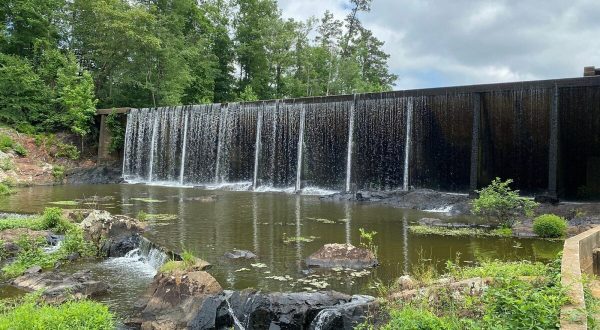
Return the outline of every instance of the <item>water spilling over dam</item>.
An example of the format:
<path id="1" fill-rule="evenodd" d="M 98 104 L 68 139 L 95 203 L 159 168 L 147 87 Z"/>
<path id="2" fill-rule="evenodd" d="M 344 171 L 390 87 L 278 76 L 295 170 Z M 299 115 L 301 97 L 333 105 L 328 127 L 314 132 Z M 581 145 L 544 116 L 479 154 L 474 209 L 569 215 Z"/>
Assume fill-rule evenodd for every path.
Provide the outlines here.
<path id="1" fill-rule="evenodd" d="M 234 185 L 240 189 L 298 191 L 309 188 L 333 190 L 385 190 L 415 187 L 461 192 L 467 192 L 487 184 L 495 177 L 514 179 L 516 187 L 529 194 L 559 195 L 571 198 L 598 196 L 600 187 L 600 77 L 580 78 L 456 87 L 242 103 L 216 104 L 134 109 L 128 114 L 123 169 L 126 180 L 150 183 L 215 186 Z"/>

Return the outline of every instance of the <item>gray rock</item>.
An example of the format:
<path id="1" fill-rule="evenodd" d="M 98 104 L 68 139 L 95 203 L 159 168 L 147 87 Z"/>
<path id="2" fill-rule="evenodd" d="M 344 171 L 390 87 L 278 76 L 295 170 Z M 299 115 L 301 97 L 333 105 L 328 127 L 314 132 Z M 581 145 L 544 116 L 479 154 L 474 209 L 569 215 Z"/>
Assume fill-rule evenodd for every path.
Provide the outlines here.
<path id="1" fill-rule="evenodd" d="M 42 268 L 40 266 L 36 265 L 33 266 L 24 271 L 24 274 L 35 274 L 40 273 L 42 272 Z"/>
<path id="2" fill-rule="evenodd" d="M 42 296 L 47 302 L 56 303 L 62 303 L 70 297 L 78 299 L 91 298 L 107 293 L 109 286 L 105 283 L 94 280 L 92 280 L 91 271 L 87 270 L 71 274 L 56 271 L 44 272 L 33 272 L 27 273 L 13 280 L 11 284 L 16 287 L 28 291 L 34 291 L 43 290 Z"/>
<path id="3" fill-rule="evenodd" d="M 358 248 L 350 244 L 326 244 L 316 252 L 309 256 L 306 260 L 306 264 L 310 267 L 317 267 L 330 268 L 341 267 L 355 269 L 363 269 L 377 266 L 379 264 L 374 254 L 369 250 L 362 248 Z"/>
<path id="4" fill-rule="evenodd" d="M 224 257 L 230 259 L 254 259 L 258 257 L 253 253 L 253 252 L 245 250 L 236 250 L 238 249 L 231 251 L 224 254 Z"/>

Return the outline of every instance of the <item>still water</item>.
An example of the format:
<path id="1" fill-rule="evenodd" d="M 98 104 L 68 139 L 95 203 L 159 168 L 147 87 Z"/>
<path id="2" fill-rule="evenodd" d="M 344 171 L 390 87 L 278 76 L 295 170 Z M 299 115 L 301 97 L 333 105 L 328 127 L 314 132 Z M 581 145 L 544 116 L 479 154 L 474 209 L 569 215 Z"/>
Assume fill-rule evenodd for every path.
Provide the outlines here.
<path id="1" fill-rule="evenodd" d="M 95 208 L 136 217 L 140 211 L 150 214 L 170 215 L 167 220 L 150 220 L 146 237 L 157 244 L 176 251 L 186 250 L 215 265 L 210 272 L 225 289 L 255 288 L 266 291 L 290 291 L 331 289 L 347 293 L 374 293 L 373 282 L 389 283 L 399 276 L 409 273 L 418 262 L 434 262 L 441 271 L 446 260 L 460 257 L 461 262 L 474 262 L 488 259 L 549 261 L 562 247 L 562 243 L 530 239 L 462 238 L 431 236 L 417 236 L 409 233 L 408 226 L 424 217 L 444 218 L 444 215 L 383 206 L 324 201 L 317 196 L 225 191 L 211 191 L 189 188 L 122 184 L 124 185 L 91 185 L 35 187 L 20 189 L 16 194 L 0 199 L 0 211 L 33 213 L 41 211 L 52 202 L 84 200 L 97 195 L 102 201 L 97 202 L 81 201 L 78 205 L 61 207 L 68 208 Z M 326 243 L 345 243 L 360 244 L 359 228 L 377 232 L 374 243 L 378 248 L 379 267 L 369 272 L 335 271 L 313 273 L 307 270 L 303 260 Z M 152 279 L 152 270 L 131 260 L 118 259 L 105 261 L 99 265 L 76 265 L 72 268 L 90 268 L 113 286 L 113 292 L 105 301 L 126 315 L 131 305 Z M 250 250 L 259 257 L 253 261 L 231 261 L 223 258 L 223 254 L 234 249 Z M 292 237 L 302 237 L 307 239 L 289 242 Z M 469 221 L 468 217 L 454 220 Z"/>

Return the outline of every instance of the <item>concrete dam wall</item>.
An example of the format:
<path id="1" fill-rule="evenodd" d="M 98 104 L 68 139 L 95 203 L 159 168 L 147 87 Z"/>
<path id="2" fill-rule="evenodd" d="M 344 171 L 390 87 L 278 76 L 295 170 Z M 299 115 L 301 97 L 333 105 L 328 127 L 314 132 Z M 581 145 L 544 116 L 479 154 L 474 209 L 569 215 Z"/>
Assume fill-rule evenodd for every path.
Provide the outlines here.
<path id="1" fill-rule="evenodd" d="M 417 188 L 429 188 L 446 191 L 467 192 L 486 185 L 495 177 L 514 179 L 514 187 L 528 194 L 545 194 L 570 199 L 596 198 L 600 196 L 600 76 L 578 78 L 482 85 L 253 102 L 132 109 L 128 115 L 123 167 L 125 179 L 135 181 L 186 185 L 227 186 L 239 189 L 300 191 L 314 189 L 337 190 L 383 190 Z"/>

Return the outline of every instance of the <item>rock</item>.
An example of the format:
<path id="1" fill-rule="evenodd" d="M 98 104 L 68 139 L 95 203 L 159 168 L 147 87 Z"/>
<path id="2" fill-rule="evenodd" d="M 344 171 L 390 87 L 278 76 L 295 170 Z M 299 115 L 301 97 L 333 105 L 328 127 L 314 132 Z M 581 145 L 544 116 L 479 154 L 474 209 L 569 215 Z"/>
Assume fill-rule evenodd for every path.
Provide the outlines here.
<path id="1" fill-rule="evenodd" d="M 403 275 L 396 280 L 396 285 L 397 289 L 402 291 L 406 290 L 410 290 L 416 288 L 418 284 L 414 281 L 410 275 Z"/>
<path id="2" fill-rule="evenodd" d="M 70 297 L 77 299 L 85 299 L 95 297 L 107 293 L 109 286 L 105 283 L 97 281 L 91 279 L 91 271 L 87 270 L 71 274 L 56 271 L 46 272 L 29 272 L 13 280 L 11 284 L 16 287 L 28 291 L 34 291 L 43 290 L 42 296 L 47 302 L 56 303 L 62 303 Z"/>
<path id="3" fill-rule="evenodd" d="M 122 175 L 122 164 L 115 162 L 110 164 L 106 164 L 90 167 L 85 167 L 75 168 L 67 171 L 65 180 L 69 184 L 114 184 L 123 182 Z"/>
<path id="4" fill-rule="evenodd" d="M 379 264 L 374 254 L 369 250 L 362 248 L 358 248 L 350 244 L 326 244 L 316 252 L 309 256 L 306 260 L 306 264 L 310 267 L 317 267 L 332 268 L 339 267 L 355 269 L 360 269 L 374 267 Z"/>
<path id="5" fill-rule="evenodd" d="M 231 328 L 237 323 L 244 325 L 246 329 L 306 329 L 322 309 L 342 304 L 352 301 L 351 297 L 337 292 L 319 292 L 309 293 L 305 292 L 293 293 L 262 293 L 251 290 L 226 291 L 218 295 L 214 295 L 205 300 L 197 314 L 187 326 L 191 329 L 214 329 Z"/>
<path id="6" fill-rule="evenodd" d="M 40 266 L 36 265 L 33 266 L 29 268 L 30 269 L 25 270 L 24 274 L 35 274 L 40 273 L 42 272 L 42 268 Z"/>
<path id="7" fill-rule="evenodd" d="M 221 293 L 222 289 L 218 282 L 209 274 L 203 271 L 194 271 L 190 272 L 180 271 L 176 271 L 171 273 L 160 273 L 155 276 L 153 281 L 142 300 L 136 305 L 140 311 L 138 315 L 126 323 L 131 326 L 139 326 L 143 329 L 182 329 L 187 328 L 189 323 L 194 319 L 208 297 Z"/>
<path id="8" fill-rule="evenodd" d="M 458 281 L 454 281 L 449 278 L 439 281 L 436 284 L 426 287 L 394 292 L 389 296 L 389 300 L 398 300 L 404 302 L 408 302 L 418 297 L 421 298 L 426 298 L 431 302 L 436 301 L 439 295 L 447 295 L 449 291 L 454 296 L 463 299 L 465 295 L 476 296 L 480 296 L 491 283 L 491 279 L 487 278 L 481 278 L 477 277 Z"/>
<path id="9" fill-rule="evenodd" d="M 559 200 L 557 196 L 555 196 L 546 194 L 544 195 L 537 195 L 534 197 L 534 201 L 538 203 L 545 204 L 557 205 L 559 202 Z"/>
<path id="10" fill-rule="evenodd" d="M 79 224 L 84 231 L 86 239 L 92 241 L 106 257 L 121 257 L 138 246 L 141 240 L 140 235 L 145 229 L 145 225 L 135 219 L 126 216 L 118 215 L 112 216 L 109 212 L 94 210 Z"/>
<path id="11" fill-rule="evenodd" d="M 245 250 L 239 250 L 235 249 L 234 251 L 228 252 L 224 254 L 224 257 L 230 259 L 254 259 L 258 257 L 252 252 Z"/>
<path id="12" fill-rule="evenodd" d="M 74 252 L 70 254 L 66 257 L 67 260 L 71 262 L 75 261 L 80 258 L 80 254 L 78 252 Z"/>
<path id="13" fill-rule="evenodd" d="M 76 223 L 80 223 L 86 218 L 90 215 L 89 214 L 93 212 L 93 210 L 89 209 L 63 209 L 63 216 L 71 222 Z"/>
<path id="14" fill-rule="evenodd" d="M 321 310 L 310 324 L 309 330 L 333 330 L 342 329 L 349 330 L 353 329 L 359 324 L 363 323 L 366 319 L 368 315 L 372 315 L 374 310 L 378 308 L 378 305 L 374 297 L 362 295 L 354 295 L 349 302 L 336 305 Z"/>

